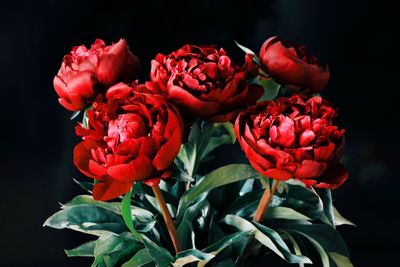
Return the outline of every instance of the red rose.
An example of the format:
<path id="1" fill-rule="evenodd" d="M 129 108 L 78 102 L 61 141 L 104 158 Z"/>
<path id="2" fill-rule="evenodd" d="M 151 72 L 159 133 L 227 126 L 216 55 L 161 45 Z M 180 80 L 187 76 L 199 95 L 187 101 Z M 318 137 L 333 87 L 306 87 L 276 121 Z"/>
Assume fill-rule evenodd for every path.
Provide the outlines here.
<path id="1" fill-rule="evenodd" d="M 236 64 L 232 62 L 223 49 L 217 50 L 213 47 L 203 47 L 191 45 L 185 45 L 180 49 L 166 56 L 162 54 L 158 54 L 155 60 L 152 61 L 151 73 L 150 75 L 151 81 L 146 84 L 150 90 L 163 94 L 178 106 L 186 111 L 191 115 L 200 117 L 215 122 L 224 122 L 233 120 L 242 108 L 254 104 L 262 95 L 264 90 L 260 86 L 247 84 L 245 77 L 245 71 L 240 69 Z"/>
<path id="2" fill-rule="evenodd" d="M 320 92 L 327 85 L 330 75 L 329 70 L 327 66 L 322 66 L 314 55 L 308 53 L 304 46 L 300 46 L 292 45 L 287 42 L 281 40 L 277 37 L 270 37 L 262 46 L 260 52 L 260 59 L 267 72 L 278 82 L 294 89 L 302 88 L 306 92 L 313 93 Z"/>
<path id="3" fill-rule="evenodd" d="M 292 178 L 297 179 L 308 185 L 312 185 L 316 187 L 334 189 L 341 185 L 348 177 L 348 172 L 339 161 L 342 155 L 344 147 L 344 130 L 334 124 L 334 120 L 337 115 L 336 111 L 328 103 L 320 97 L 310 97 L 295 95 L 289 98 L 280 98 L 276 101 L 264 101 L 241 112 L 235 123 L 235 133 L 242 148 L 253 167 L 262 174 L 271 178 L 279 180 L 286 180 Z"/>
<path id="4" fill-rule="evenodd" d="M 171 174 L 168 168 L 178 154 L 182 140 L 183 128 L 179 113 L 160 96 L 139 93 L 122 82 L 108 89 L 106 96 L 106 102 L 93 102 L 93 108 L 88 111 L 89 127 L 85 128 L 82 124 L 76 127 L 77 134 L 83 137 L 83 141 L 74 148 L 74 164 L 82 173 L 96 180 L 93 191 L 94 198 L 98 200 L 110 200 L 127 192 L 135 181 L 142 181 L 150 185 L 157 184 L 161 178 L 167 178 Z"/>
<path id="5" fill-rule="evenodd" d="M 84 45 L 74 47 L 69 55 L 64 56 L 62 64 L 53 82 L 55 90 L 59 97 L 60 104 L 67 109 L 73 111 L 84 109 L 88 101 L 92 99 L 96 95 L 97 91 L 101 91 L 118 82 L 131 82 L 136 78 L 140 64 L 138 58 L 130 52 L 125 40 L 121 39 L 118 43 L 106 46 L 103 40 L 97 39 L 88 50 Z"/>

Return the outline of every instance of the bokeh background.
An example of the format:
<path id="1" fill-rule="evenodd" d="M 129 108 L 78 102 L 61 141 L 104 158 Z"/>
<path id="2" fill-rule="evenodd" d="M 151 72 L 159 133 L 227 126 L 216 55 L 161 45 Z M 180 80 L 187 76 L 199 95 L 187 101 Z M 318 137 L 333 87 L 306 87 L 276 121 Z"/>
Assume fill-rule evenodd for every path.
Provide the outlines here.
<path id="1" fill-rule="evenodd" d="M 120 37 L 126 38 L 132 51 L 139 56 L 143 64 L 142 81 L 147 78 L 151 59 L 159 52 L 167 53 L 186 43 L 203 44 L 217 44 L 224 47 L 234 58 L 240 60 L 243 55 L 234 44 L 234 39 L 256 51 L 265 39 L 273 35 L 305 45 L 323 61 L 329 63 L 332 78 L 323 95 L 339 108 L 342 124 L 347 130 L 347 146 L 345 160 L 351 174 L 346 184 L 333 193 L 335 204 L 343 215 L 356 223 L 358 228 L 345 226 L 339 228 L 350 249 L 354 266 L 396 266 L 399 216 L 399 162 L 398 61 L 394 60 L 398 52 L 395 40 L 397 34 L 395 2 L 355 0 L 351 1 L 327 1 L 313 0 L 301 1 L 279 0 L 271 1 L 241 0 L 164 1 L 98 0 L 1 1 L 0 14 L 0 90 L 1 129 L 0 134 L 1 211 L 0 266 L 88 266 L 90 261 L 85 259 L 68 259 L 62 249 L 75 247 L 87 237 L 69 230 L 59 231 L 42 227 L 44 220 L 59 208 L 58 202 L 65 202 L 83 191 L 72 181 L 72 177 L 83 178 L 72 165 L 72 148 L 77 141 L 73 129 L 75 122 L 69 120 L 70 114 L 59 105 L 52 87 L 52 80 L 60 65 L 63 56 L 75 45 L 84 44 L 89 45 L 97 38 L 103 38 L 107 43 L 118 41 Z"/>

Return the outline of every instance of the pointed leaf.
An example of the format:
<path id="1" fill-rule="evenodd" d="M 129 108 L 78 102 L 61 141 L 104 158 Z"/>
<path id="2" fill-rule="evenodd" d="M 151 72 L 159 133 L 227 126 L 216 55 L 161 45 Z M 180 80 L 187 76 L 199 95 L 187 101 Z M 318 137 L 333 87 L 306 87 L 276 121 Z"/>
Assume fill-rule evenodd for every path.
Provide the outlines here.
<path id="1" fill-rule="evenodd" d="M 96 240 L 92 241 L 90 241 L 79 246 L 75 248 L 69 250 L 65 250 L 65 254 L 66 253 L 68 257 L 93 257 L 94 255 L 94 251 L 96 243 Z"/>
<path id="2" fill-rule="evenodd" d="M 146 248 L 142 248 L 144 249 L 139 250 L 131 259 L 122 265 L 122 267 L 140 267 L 152 262 L 154 261 Z"/>
<path id="3" fill-rule="evenodd" d="M 242 180 L 256 178 L 258 174 L 250 165 L 244 164 L 230 164 L 215 170 L 204 177 L 202 181 L 195 185 L 184 194 L 181 199 L 179 204 L 178 211 L 178 218 L 182 215 L 184 210 L 199 196 L 203 193 L 207 192 L 215 188 L 228 184 Z"/>
<path id="4" fill-rule="evenodd" d="M 328 252 L 328 253 L 331 258 L 335 263 L 337 266 L 338 267 L 353 267 L 353 265 L 349 259 L 347 257 L 335 252 Z"/>
<path id="5" fill-rule="evenodd" d="M 169 251 L 164 248 L 159 246 L 147 237 L 144 235 L 142 235 L 142 239 L 144 244 L 153 260 L 159 267 L 165 267 L 169 266 L 174 262 L 174 258 L 172 256 L 169 252 Z"/>

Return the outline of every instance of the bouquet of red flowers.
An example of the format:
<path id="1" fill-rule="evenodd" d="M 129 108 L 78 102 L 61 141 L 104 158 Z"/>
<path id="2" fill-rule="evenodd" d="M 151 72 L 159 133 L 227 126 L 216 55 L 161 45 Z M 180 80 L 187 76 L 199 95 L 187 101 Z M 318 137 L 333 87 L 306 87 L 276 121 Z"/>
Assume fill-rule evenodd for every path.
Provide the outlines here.
<path id="1" fill-rule="evenodd" d="M 83 45 L 75 47 L 64 58 L 60 69 L 53 81 L 61 106 L 74 112 L 72 120 L 82 114 L 82 119 L 74 130 L 83 140 L 74 147 L 74 164 L 81 173 L 93 180 L 75 181 L 90 194 L 76 196 L 48 219 L 44 225 L 58 229 L 66 228 L 96 236 L 97 239 L 65 251 L 68 256 L 94 257 L 93 266 L 264 266 L 263 262 L 275 263 L 279 258 L 289 263 L 344 267 L 352 266 L 347 248 L 335 226 L 352 223 L 342 217 L 332 204 L 331 190 L 340 187 L 348 177 L 348 172 L 340 161 L 344 150 L 344 129 L 339 126 L 337 109 L 319 95 L 328 82 L 330 74 L 327 66 L 322 64 L 302 46 L 292 44 L 273 36 L 263 44 L 258 55 L 242 45 L 237 45 L 246 53 L 242 65 L 235 63 L 223 49 L 212 46 L 187 45 L 167 55 L 159 54 L 152 60 L 149 80 L 144 82 L 136 80 L 141 65 L 138 59 L 129 49 L 125 39 L 108 46 L 99 38 L 88 48 Z M 214 160 L 223 155 L 223 160 Z"/>

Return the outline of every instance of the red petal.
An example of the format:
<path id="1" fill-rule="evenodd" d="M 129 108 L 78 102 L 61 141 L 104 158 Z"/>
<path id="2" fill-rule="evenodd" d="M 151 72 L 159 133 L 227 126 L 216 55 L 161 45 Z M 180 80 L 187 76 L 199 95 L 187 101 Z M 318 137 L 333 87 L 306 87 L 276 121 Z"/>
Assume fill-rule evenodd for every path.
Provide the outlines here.
<path id="1" fill-rule="evenodd" d="M 126 164 L 120 164 L 109 167 L 107 171 L 109 176 L 110 176 L 114 179 L 124 182 L 132 182 L 138 180 L 142 180 L 149 176 L 153 172 L 153 168 L 152 164 L 150 160 L 147 156 L 143 155 L 138 155 L 138 157 Z"/>
<path id="2" fill-rule="evenodd" d="M 295 173 L 295 178 L 310 178 L 317 177 L 321 175 L 326 171 L 327 165 L 326 163 L 309 160 L 304 160 L 297 169 Z"/>
<path id="3" fill-rule="evenodd" d="M 329 143 L 328 146 L 322 146 L 314 149 L 314 152 L 315 160 L 318 161 L 326 162 L 332 160 L 334 156 L 335 146 L 335 144 L 331 143 Z"/>
<path id="4" fill-rule="evenodd" d="M 208 102 L 202 101 L 197 98 L 182 88 L 174 85 L 169 85 L 169 97 L 174 100 L 176 104 L 182 106 L 192 113 L 198 116 L 208 116 L 213 114 L 219 111 L 221 107 L 220 104 L 213 102 Z"/>
<path id="5" fill-rule="evenodd" d="M 178 154 L 182 141 L 182 137 L 183 133 L 182 126 L 180 119 L 175 113 L 168 109 L 168 122 L 165 129 L 166 134 L 171 135 L 170 137 L 166 135 L 164 136 L 170 139 L 160 148 L 160 149 L 155 157 L 153 161 L 153 165 L 158 169 L 156 170 L 162 170 L 170 166 L 172 162 Z"/>
<path id="6" fill-rule="evenodd" d="M 342 185 L 347 179 L 349 175 L 348 171 L 346 169 L 342 164 L 338 163 L 337 165 L 330 166 L 326 172 L 318 179 L 317 178 L 317 183 L 314 187 L 320 188 L 335 189 Z"/>
<path id="7" fill-rule="evenodd" d="M 124 98 L 130 95 L 133 91 L 133 89 L 124 83 L 121 82 L 115 85 L 114 85 L 107 90 L 106 97 L 109 99 Z"/>
<path id="8" fill-rule="evenodd" d="M 97 183 L 94 185 L 93 192 L 93 196 L 95 200 L 106 201 L 116 198 L 126 193 L 131 189 L 132 185 L 132 183 L 126 183 L 110 179 L 106 179 L 102 182 Z"/>
<path id="9" fill-rule="evenodd" d="M 94 142 L 90 140 L 86 140 L 86 141 L 81 142 L 75 146 L 73 153 L 74 163 L 75 166 L 85 175 L 92 178 L 96 178 L 96 176 L 92 173 L 91 172 L 89 168 L 89 161 L 92 159 L 91 150 L 97 148 L 97 144 Z"/>

